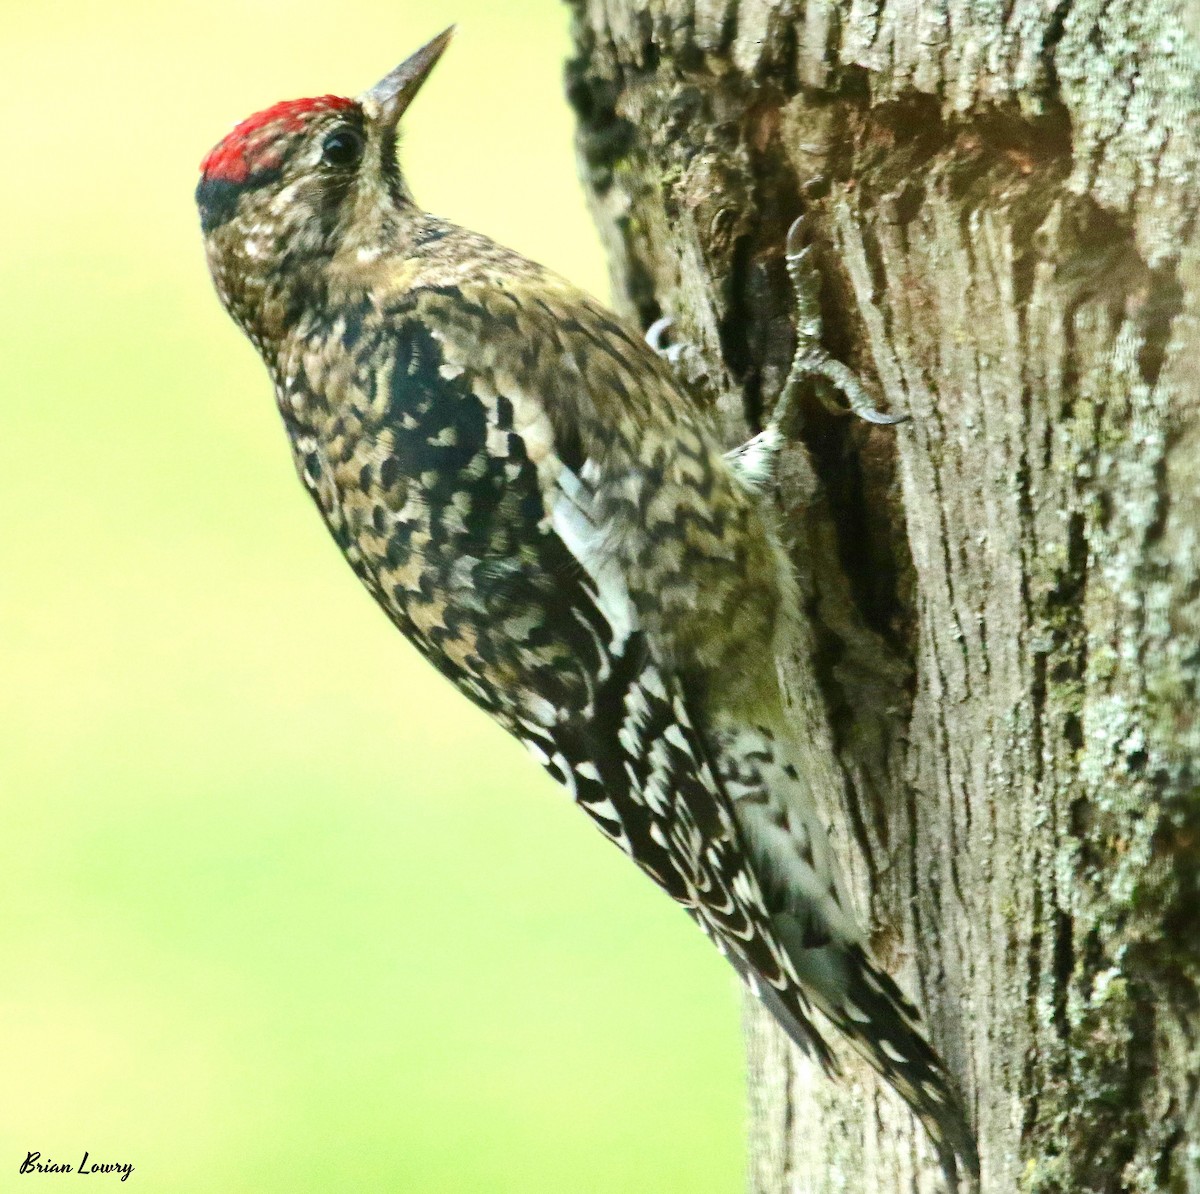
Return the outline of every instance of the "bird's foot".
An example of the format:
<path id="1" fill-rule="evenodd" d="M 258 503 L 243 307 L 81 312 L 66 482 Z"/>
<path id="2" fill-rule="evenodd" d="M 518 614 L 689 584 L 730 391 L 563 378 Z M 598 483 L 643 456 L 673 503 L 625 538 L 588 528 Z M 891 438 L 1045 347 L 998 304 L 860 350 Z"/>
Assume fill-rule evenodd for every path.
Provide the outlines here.
<path id="1" fill-rule="evenodd" d="M 791 418 L 797 394 L 807 386 L 813 388 L 822 404 L 837 415 L 854 414 L 868 422 L 880 425 L 893 425 L 908 421 L 911 416 L 889 414 L 879 410 L 859 377 L 846 364 L 831 357 L 821 344 L 821 319 L 819 303 L 820 277 L 815 265 L 812 245 L 805 243 L 807 216 L 801 216 L 794 221 L 788 232 L 785 250 L 785 263 L 794 292 L 796 315 L 796 345 L 790 371 L 771 419 L 771 425 L 784 429 Z M 836 402 L 830 390 L 838 391 L 845 397 L 847 405 Z"/>

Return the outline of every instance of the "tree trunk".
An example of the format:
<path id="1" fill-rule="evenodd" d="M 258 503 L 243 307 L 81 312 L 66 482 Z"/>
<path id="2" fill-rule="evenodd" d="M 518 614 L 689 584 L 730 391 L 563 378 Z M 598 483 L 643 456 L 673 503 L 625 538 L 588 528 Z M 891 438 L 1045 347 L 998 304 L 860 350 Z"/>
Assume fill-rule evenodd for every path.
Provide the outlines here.
<path id="1" fill-rule="evenodd" d="M 584 175 L 610 255 L 618 304 L 643 325 L 673 315 L 683 378 L 717 413 L 732 446 L 758 427 L 780 389 L 791 354 L 792 306 L 781 253 L 789 221 L 809 211 L 824 278 L 825 343 L 912 423 L 884 429 L 809 408 L 779 477 L 780 518 L 806 595 L 806 641 L 783 665 L 829 821 L 878 954 L 923 1006 L 933 1039 L 958 1077 L 978 1130 L 984 1191 L 1200 1191 L 1200 794 L 1198 790 L 1200 650 L 1200 245 L 1197 234 L 1200 80 L 1195 12 L 1162 0 L 571 0 L 577 53 L 567 72 Z M 900 1103 L 850 1060 L 840 1087 L 813 1075 L 758 1007 L 747 1008 L 751 1190 L 765 1193 L 935 1190 L 939 1183 L 921 1132 Z"/>

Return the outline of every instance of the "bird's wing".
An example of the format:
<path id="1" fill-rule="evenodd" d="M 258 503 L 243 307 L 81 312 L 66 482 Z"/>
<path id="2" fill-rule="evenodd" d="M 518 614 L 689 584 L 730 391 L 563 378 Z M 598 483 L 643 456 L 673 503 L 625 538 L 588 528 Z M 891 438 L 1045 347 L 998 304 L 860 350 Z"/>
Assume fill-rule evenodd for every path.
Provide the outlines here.
<path id="1" fill-rule="evenodd" d="M 563 412 L 529 380 L 541 376 L 513 344 L 498 347 L 469 297 L 445 290 L 409 295 L 388 312 L 386 353 L 367 343 L 338 386 L 338 414 L 327 433 L 303 455 L 311 490 L 359 576 L 400 628 L 459 687 L 519 737 L 608 837 L 686 908 L 756 990 L 769 1000 L 795 1040 L 829 1065 L 831 1056 L 808 1020 L 806 1001 L 771 921 L 726 796 L 713 770 L 682 686 L 646 634 L 594 492 L 598 464 L 562 426 Z M 555 384 L 562 388 L 587 386 L 563 356 Z M 529 353 L 537 353 L 544 337 L 529 336 Z"/>
<path id="2" fill-rule="evenodd" d="M 653 657 L 612 553 L 606 547 L 604 530 L 586 480 L 565 467 L 558 478 L 551 514 L 555 536 L 580 567 L 583 594 L 609 627 L 589 707 L 542 727 L 524 726 L 522 736 L 600 829 L 688 911 L 800 1046 L 829 1070 L 836 1069 L 832 1055 L 809 1018 L 809 1006 L 767 907 L 751 860 L 746 851 L 728 797 L 711 764 L 680 681 Z"/>

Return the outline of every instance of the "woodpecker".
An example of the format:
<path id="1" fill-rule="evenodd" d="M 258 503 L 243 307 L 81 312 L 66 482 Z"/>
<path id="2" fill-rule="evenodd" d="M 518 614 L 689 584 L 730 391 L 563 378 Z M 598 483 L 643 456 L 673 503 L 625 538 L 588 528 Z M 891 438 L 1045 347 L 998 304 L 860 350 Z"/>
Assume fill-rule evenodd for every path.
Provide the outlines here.
<path id="1" fill-rule="evenodd" d="M 795 367 L 776 421 L 741 450 L 725 455 L 703 412 L 685 397 L 664 360 L 638 335 L 569 282 L 486 238 L 423 211 L 413 199 L 397 158 L 397 124 L 449 43 L 447 29 L 356 100 L 328 95 L 276 104 L 240 123 L 205 157 L 196 194 L 210 269 L 222 303 L 257 348 L 270 374 L 299 477 L 353 570 L 396 626 L 438 670 L 521 741 L 603 833 L 691 915 L 800 1047 L 832 1074 L 838 1067 L 812 1015 L 815 1008 L 898 1090 L 924 1124 L 953 1187 L 960 1169 L 977 1172 L 974 1143 L 951 1078 L 923 1034 L 918 1011 L 868 953 L 803 772 L 781 693 L 775 657 L 798 600 L 762 489 L 794 391 L 805 377 L 841 384 L 860 415 L 889 423 L 821 350 L 815 304 L 801 299 Z M 789 269 L 802 295 L 813 268 L 798 225 L 787 242 Z"/>

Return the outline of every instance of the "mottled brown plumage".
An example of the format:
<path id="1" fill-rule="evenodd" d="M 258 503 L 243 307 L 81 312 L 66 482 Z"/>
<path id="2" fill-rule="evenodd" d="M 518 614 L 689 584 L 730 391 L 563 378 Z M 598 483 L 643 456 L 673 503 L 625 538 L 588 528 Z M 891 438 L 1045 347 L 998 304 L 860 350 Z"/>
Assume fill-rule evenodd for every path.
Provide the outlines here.
<path id="1" fill-rule="evenodd" d="M 788 569 L 751 476 L 753 458 L 771 454 L 774 432 L 743 457 L 727 458 L 703 415 L 683 396 L 663 361 L 639 337 L 570 283 L 485 238 L 424 213 L 413 201 L 395 158 L 395 124 L 445 46 L 443 34 L 356 102 L 328 97 L 276 106 L 242 123 L 207 158 L 197 194 L 212 273 L 222 300 L 267 363 L 301 480 L 352 567 L 397 627 L 457 686 L 527 744 L 598 826 L 692 914 L 800 1044 L 831 1068 L 833 1060 L 809 1016 L 814 1003 L 902 1093 L 927 1125 L 950 1172 L 957 1152 L 974 1166 L 970 1137 L 943 1068 L 919 1032 L 917 1012 L 866 955 L 789 738 L 775 667 L 776 649 L 795 606 Z"/>

